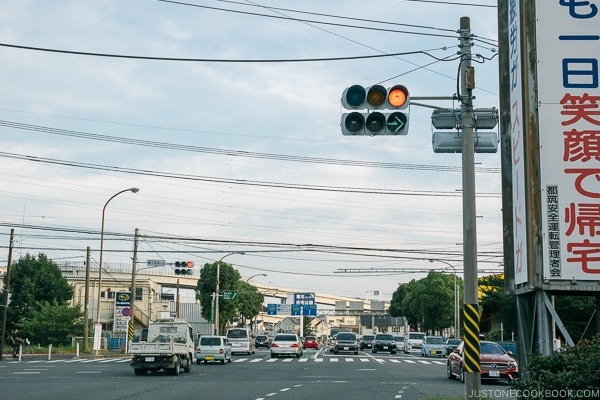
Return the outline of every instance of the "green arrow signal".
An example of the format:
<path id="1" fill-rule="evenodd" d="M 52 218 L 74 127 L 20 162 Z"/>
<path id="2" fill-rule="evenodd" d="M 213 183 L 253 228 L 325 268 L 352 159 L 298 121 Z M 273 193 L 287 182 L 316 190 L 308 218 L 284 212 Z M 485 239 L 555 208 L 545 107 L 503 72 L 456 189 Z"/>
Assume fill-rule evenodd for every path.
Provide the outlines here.
<path id="1" fill-rule="evenodd" d="M 387 120 L 386 125 L 388 129 L 395 133 L 400 133 L 406 125 L 407 121 L 407 117 L 405 113 L 397 112 L 393 112 L 395 113 L 390 114 Z"/>

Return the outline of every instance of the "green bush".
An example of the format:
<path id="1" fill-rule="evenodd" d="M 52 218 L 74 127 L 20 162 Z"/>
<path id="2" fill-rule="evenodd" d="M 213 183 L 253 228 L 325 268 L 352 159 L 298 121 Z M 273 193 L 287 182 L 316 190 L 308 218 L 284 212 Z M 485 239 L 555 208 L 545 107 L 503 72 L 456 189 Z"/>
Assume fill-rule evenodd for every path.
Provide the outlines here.
<path id="1" fill-rule="evenodd" d="M 529 355 L 527 369 L 528 379 L 517 379 L 511 383 L 512 388 L 520 391 L 521 399 L 538 399 L 543 398 L 547 400 L 586 399 L 592 396 L 599 396 L 600 390 L 600 334 L 590 340 L 583 340 L 576 346 L 557 352 L 550 356 L 544 356 L 535 354 Z"/>

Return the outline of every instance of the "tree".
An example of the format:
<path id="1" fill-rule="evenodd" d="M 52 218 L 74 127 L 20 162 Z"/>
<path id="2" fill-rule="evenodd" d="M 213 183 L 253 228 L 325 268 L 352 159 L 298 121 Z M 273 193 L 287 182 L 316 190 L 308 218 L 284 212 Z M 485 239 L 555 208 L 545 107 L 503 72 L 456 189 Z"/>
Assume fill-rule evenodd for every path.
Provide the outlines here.
<path id="1" fill-rule="evenodd" d="M 197 283 L 196 294 L 196 298 L 201 302 L 201 314 L 207 320 L 212 320 L 211 315 L 212 309 L 213 294 L 216 290 L 217 262 L 210 264 L 206 263 L 201 270 L 200 278 Z M 221 262 L 220 269 L 219 290 L 221 294 L 225 291 L 235 291 L 238 287 L 241 277 L 240 273 L 229 264 Z M 238 306 L 237 301 L 223 300 L 222 296 L 219 296 L 217 301 L 219 302 L 219 332 L 229 322 L 236 320 L 238 317 Z"/>
<path id="2" fill-rule="evenodd" d="M 555 309 L 572 339 L 577 343 L 580 339 L 593 337 L 598 331 L 593 328 L 593 323 L 591 330 L 588 325 L 593 317 L 596 310 L 596 298 L 592 296 L 574 296 L 556 295 L 554 301 L 555 305 Z M 562 335 L 558 328 L 557 333 Z M 565 342 L 564 337 L 562 342 Z"/>
<path id="3" fill-rule="evenodd" d="M 480 305 L 483 313 L 489 314 L 493 323 L 499 324 L 501 321 L 504 331 L 508 333 L 517 332 L 517 326 L 516 295 L 506 295 L 504 292 L 504 279 L 503 275 L 491 275 L 479 279 L 478 283 L 479 291 L 481 295 Z M 491 336 L 490 339 L 500 340 L 500 334 Z"/>
<path id="4" fill-rule="evenodd" d="M 404 316 L 412 328 L 423 330 L 440 330 L 453 325 L 454 317 L 454 276 L 435 271 L 431 271 L 426 278 L 419 280 L 412 280 L 405 284 L 399 285 L 398 289 L 394 292 L 390 306 L 390 314 L 395 317 L 400 316 Z"/>
<path id="5" fill-rule="evenodd" d="M 11 266 L 10 290 L 12 295 L 10 305 L 7 311 L 7 329 L 20 328 L 22 334 L 44 344 L 55 343 L 61 343 L 72 335 L 80 334 L 82 327 L 81 323 L 82 315 L 79 304 L 71 308 L 67 303 L 73 298 L 73 289 L 62 275 L 58 265 L 41 253 L 37 257 L 27 254 Z M 49 341 L 49 322 L 56 328 L 55 332 L 61 332 L 62 338 L 57 337 L 58 342 Z M 4 281 L 6 286 L 6 275 Z"/>
<path id="6" fill-rule="evenodd" d="M 407 297 L 409 292 L 409 283 L 405 284 L 400 284 L 396 290 L 392 295 L 392 298 L 390 302 L 389 312 L 392 317 L 398 317 L 403 316 L 407 319 L 407 313 L 403 312 L 402 303 L 405 297 Z"/>
<path id="7" fill-rule="evenodd" d="M 71 339 L 75 333 L 80 333 L 83 329 L 83 320 L 79 307 L 71 307 L 66 304 L 54 304 L 47 302 L 41 302 L 39 308 L 30 313 L 29 317 L 20 323 L 20 327 L 23 332 L 30 332 L 29 338 L 32 342 L 44 345 L 54 344 L 55 345 L 67 345 L 71 343 Z"/>
<path id="8" fill-rule="evenodd" d="M 239 312 L 243 319 L 247 321 L 252 321 L 255 317 L 259 315 L 261 306 L 264 301 L 264 295 L 258 291 L 256 287 L 243 280 L 239 280 L 237 290 L 238 296 L 236 302 Z"/>

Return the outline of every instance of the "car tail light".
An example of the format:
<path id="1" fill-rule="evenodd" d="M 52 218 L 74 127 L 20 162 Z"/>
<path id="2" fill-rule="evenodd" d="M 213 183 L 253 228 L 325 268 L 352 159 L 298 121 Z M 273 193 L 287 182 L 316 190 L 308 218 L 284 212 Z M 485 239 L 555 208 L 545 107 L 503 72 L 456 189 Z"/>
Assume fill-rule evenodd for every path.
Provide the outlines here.
<path id="1" fill-rule="evenodd" d="M 272 342 L 271 347 L 277 347 L 279 346 L 275 343 L 273 343 Z"/>
<path id="2" fill-rule="evenodd" d="M 223 354 L 224 352 L 225 351 L 221 348 L 220 350 L 219 348 L 219 354 Z"/>
<path id="3" fill-rule="evenodd" d="M 299 344 L 298 343 L 294 343 L 290 346 L 292 347 L 296 347 L 295 348 L 299 347 Z"/>
<path id="4" fill-rule="evenodd" d="M 201 354 L 201 349 L 197 348 L 199 349 L 196 349 L 196 354 Z"/>

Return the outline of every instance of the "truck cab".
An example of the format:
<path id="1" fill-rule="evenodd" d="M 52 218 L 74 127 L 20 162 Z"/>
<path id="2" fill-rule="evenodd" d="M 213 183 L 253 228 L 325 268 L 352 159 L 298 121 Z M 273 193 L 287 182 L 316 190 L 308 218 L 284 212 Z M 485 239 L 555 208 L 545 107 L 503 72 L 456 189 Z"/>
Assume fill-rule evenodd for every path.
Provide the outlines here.
<path id="1" fill-rule="evenodd" d="M 186 372 L 190 372 L 193 361 L 195 357 L 195 349 L 192 334 L 192 329 L 185 319 L 176 319 L 158 320 L 150 323 L 148 328 L 146 340 L 131 343 L 129 353 L 132 357 L 131 365 L 136 375 L 145 375 L 149 371 L 154 372 L 164 369 L 170 374 L 174 375 L 178 375 L 181 367 Z"/>

